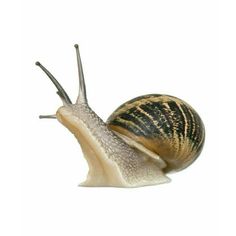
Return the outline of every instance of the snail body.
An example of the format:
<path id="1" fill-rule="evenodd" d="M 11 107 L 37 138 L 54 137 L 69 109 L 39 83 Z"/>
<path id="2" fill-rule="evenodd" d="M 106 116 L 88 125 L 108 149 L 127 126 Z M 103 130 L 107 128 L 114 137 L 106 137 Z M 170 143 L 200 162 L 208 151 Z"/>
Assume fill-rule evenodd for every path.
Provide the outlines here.
<path id="1" fill-rule="evenodd" d="M 86 181 L 80 185 L 87 186 L 136 187 L 163 183 L 171 181 L 165 174 L 171 171 L 178 171 L 190 165 L 198 156 L 202 149 L 205 135 L 204 130 L 204 126 L 199 116 L 194 109 L 185 102 L 177 98 L 171 96 L 154 94 L 141 96 L 131 100 L 123 104 L 113 112 L 106 123 L 90 108 L 87 101 L 85 84 L 78 45 L 75 45 L 77 56 L 78 68 L 80 85 L 79 94 L 76 103 L 72 104 L 71 100 L 63 88 L 47 69 L 38 62 L 36 64 L 47 74 L 58 90 L 58 94 L 62 100 L 63 106 L 58 109 L 55 115 L 47 116 L 40 116 L 40 118 L 55 118 L 73 133 L 80 144 L 83 153 L 88 163 L 89 169 Z"/>

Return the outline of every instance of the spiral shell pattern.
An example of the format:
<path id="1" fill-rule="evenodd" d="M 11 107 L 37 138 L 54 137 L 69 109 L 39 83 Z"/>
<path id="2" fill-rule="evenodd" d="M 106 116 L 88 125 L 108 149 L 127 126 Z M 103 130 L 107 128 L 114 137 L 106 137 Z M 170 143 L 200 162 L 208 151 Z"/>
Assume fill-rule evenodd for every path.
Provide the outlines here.
<path id="1" fill-rule="evenodd" d="M 205 136 L 205 131 L 203 123 L 200 117 L 193 108 L 181 99 L 167 95 L 151 94 L 135 98 L 123 104 L 114 111 L 107 121 L 108 126 L 113 130 L 126 136 L 141 144 L 153 152 L 157 154 L 166 162 L 167 166 L 164 171 L 168 172 L 173 170 L 176 171 L 180 170 L 191 164 L 199 155 L 203 147 Z"/>

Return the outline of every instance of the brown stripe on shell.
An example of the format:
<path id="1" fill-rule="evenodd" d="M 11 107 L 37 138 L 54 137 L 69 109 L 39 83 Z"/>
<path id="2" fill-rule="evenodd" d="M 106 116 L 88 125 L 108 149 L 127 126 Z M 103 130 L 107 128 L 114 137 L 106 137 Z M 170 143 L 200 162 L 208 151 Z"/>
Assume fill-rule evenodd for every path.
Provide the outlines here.
<path id="1" fill-rule="evenodd" d="M 136 108 L 143 114 L 143 115 L 148 117 L 150 121 L 151 122 L 152 122 L 154 126 L 155 126 L 157 131 L 155 132 L 159 131 L 160 132 L 159 137 L 162 138 L 166 138 L 167 136 L 167 135 L 164 131 L 162 125 L 157 121 L 156 117 L 154 117 L 149 113 L 146 111 L 144 107 L 146 106 L 142 105 Z"/>

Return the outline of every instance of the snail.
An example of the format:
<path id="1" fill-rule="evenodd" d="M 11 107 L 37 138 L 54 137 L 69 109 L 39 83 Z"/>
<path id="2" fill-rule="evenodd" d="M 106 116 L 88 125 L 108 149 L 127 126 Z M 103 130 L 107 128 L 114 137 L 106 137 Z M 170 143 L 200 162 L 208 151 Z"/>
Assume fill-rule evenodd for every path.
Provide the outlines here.
<path id="1" fill-rule="evenodd" d="M 87 178 L 81 185 L 87 186 L 135 187 L 165 183 L 171 180 L 166 174 L 176 171 L 182 170 L 194 162 L 201 152 L 204 143 L 205 135 L 205 131 L 203 123 L 200 117 L 192 107 L 182 100 L 173 96 L 157 94 L 151 94 L 137 97 L 124 103 L 115 110 L 105 123 L 89 106 L 87 100 L 85 83 L 78 44 L 75 45 L 77 59 L 79 79 L 79 93 L 76 102 L 73 104 L 64 89 L 55 78 L 41 63 L 35 62 L 47 75 L 57 88 L 57 93 L 63 102 L 63 106 L 58 109 L 54 115 L 41 115 L 40 118 L 55 118 L 71 132 L 74 134 L 80 145 L 89 167 Z"/>

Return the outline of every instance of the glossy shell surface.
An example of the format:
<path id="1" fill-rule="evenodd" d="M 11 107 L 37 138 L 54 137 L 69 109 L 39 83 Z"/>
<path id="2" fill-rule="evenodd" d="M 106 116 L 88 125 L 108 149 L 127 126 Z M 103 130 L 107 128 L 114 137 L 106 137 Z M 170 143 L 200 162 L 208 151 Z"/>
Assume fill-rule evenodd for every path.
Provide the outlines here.
<path id="1" fill-rule="evenodd" d="M 181 99 L 167 95 L 151 94 L 135 98 L 123 104 L 114 111 L 107 121 L 108 126 L 113 130 L 132 139 L 157 154 L 166 162 L 167 166 L 164 171 L 168 172 L 173 170 L 176 171 L 180 170 L 191 164 L 199 155 L 203 147 L 205 136 L 205 131 L 203 123 L 200 117 L 192 107 Z"/>

